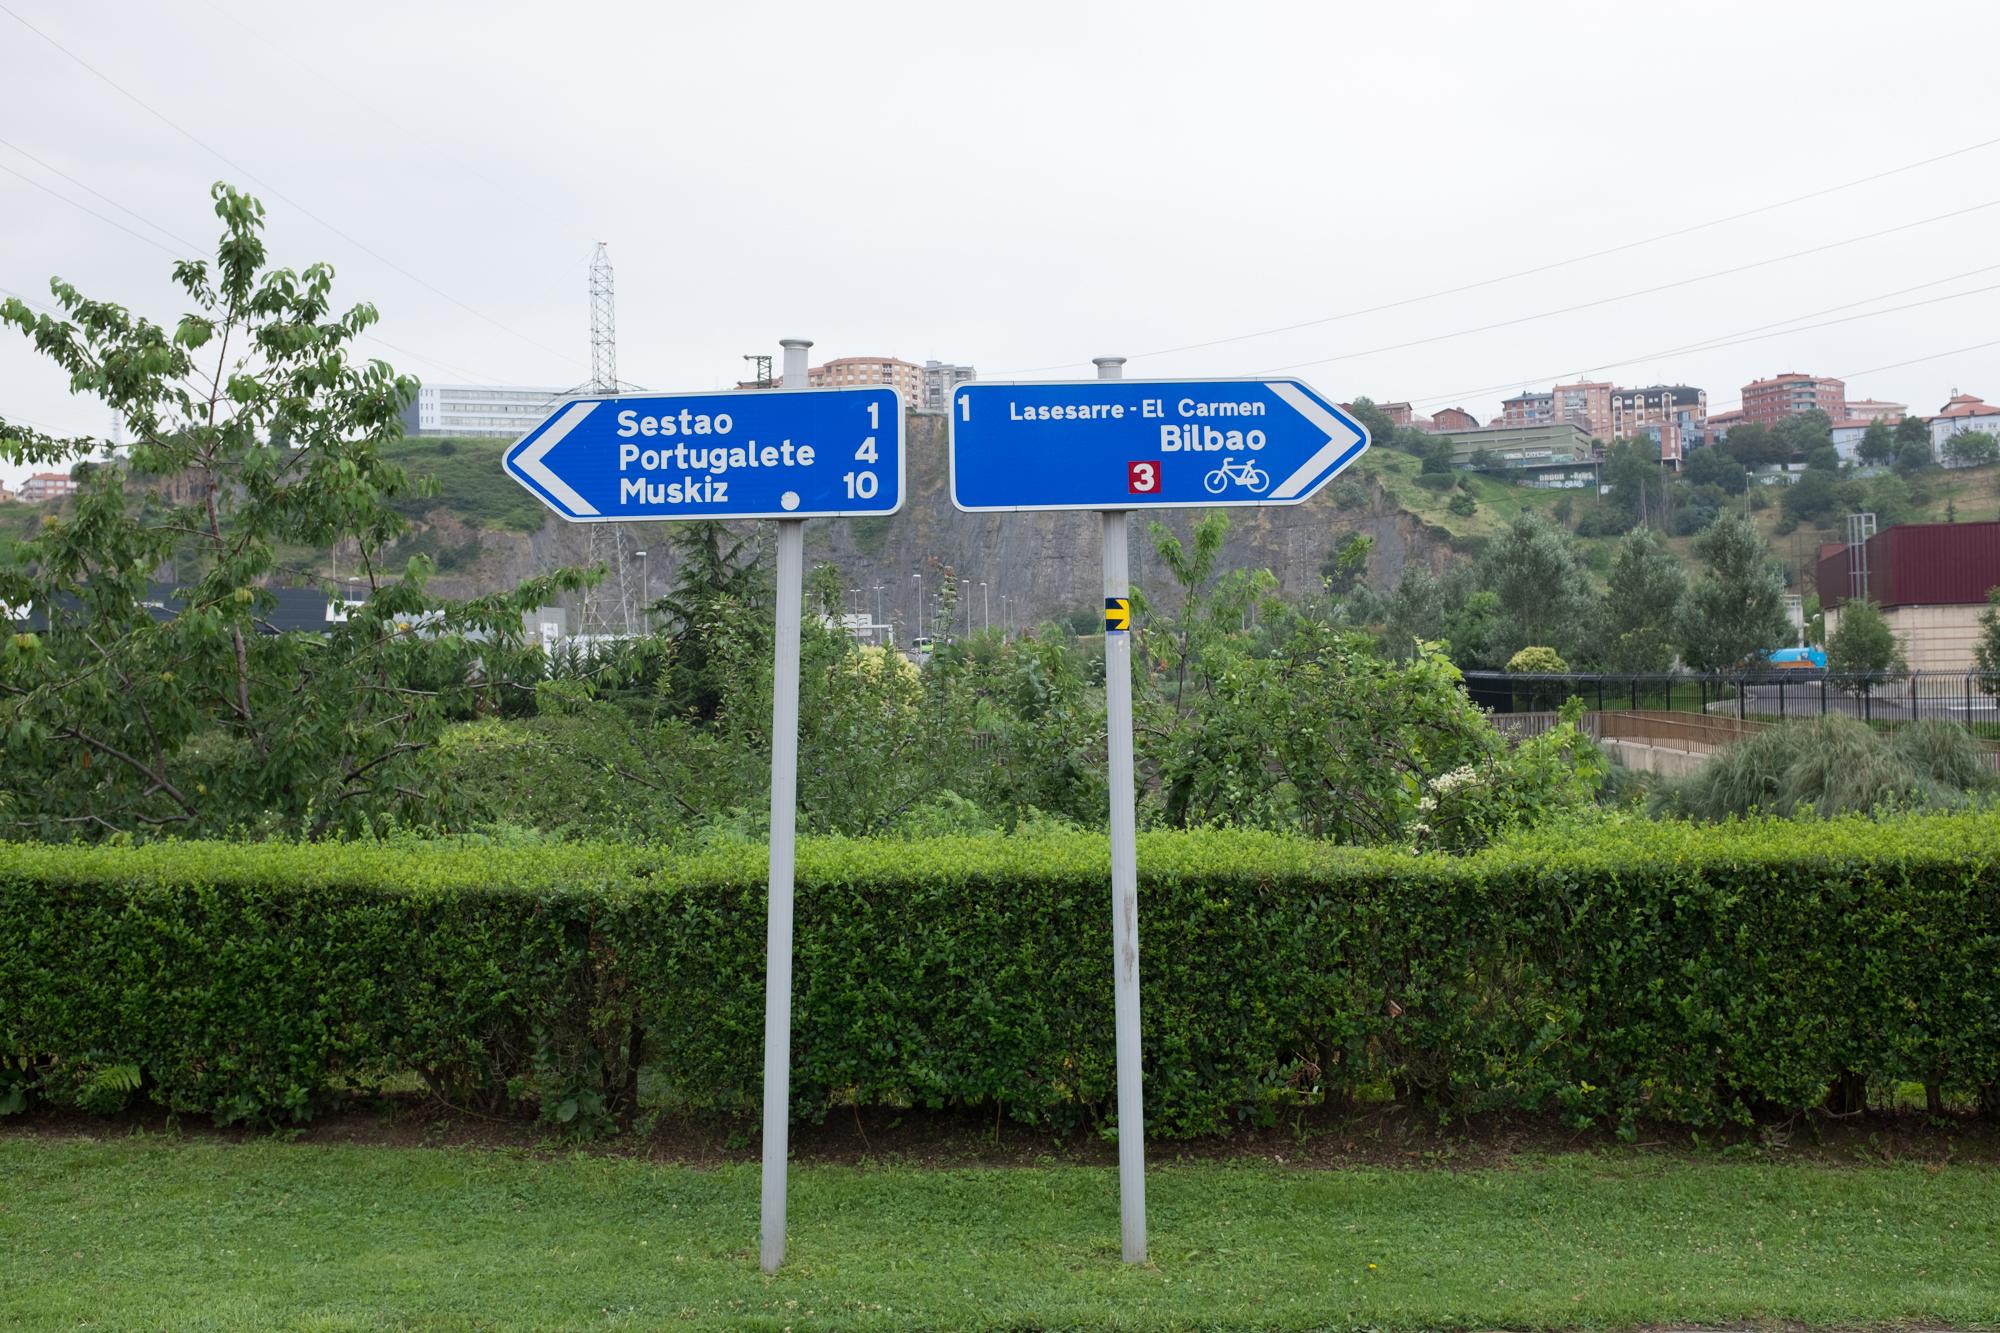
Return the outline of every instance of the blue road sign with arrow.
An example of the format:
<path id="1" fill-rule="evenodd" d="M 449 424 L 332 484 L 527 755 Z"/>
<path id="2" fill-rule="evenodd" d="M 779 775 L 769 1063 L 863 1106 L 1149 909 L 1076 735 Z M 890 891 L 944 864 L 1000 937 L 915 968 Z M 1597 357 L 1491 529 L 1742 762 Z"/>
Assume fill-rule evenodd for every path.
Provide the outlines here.
<path id="1" fill-rule="evenodd" d="M 602 522 L 888 515 L 901 507 L 904 482 L 904 420 L 900 396 L 890 387 L 586 397 L 564 402 L 505 452 L 503 464 L 508 474 L 569 522 Z"/>
<path id="2" fill-rule="evenodd" d="M 1369 437 L 1361 424 L 1298 380 L 1107 380 L 1049 383 L 973 382 L 956 387 L 950 414 L 951 497 L 960 510 L 1118 510 L 1154 507 L 1289 505 L 1299 503 L 1323 487 L 1367 449 Z"/>

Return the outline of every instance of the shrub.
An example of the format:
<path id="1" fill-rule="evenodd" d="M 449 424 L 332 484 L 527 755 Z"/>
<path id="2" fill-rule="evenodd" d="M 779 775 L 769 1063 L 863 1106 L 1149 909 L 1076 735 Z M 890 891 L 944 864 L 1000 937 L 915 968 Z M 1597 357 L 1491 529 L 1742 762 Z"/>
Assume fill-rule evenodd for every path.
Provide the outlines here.
<path id="1" fill-rule="evenodd" d="M 1884 808 L 1931 810 L 1965 805 L 1969 794 L 1989 791 L 1995 783 L 1979 746 L 1961 726 L 1946 722 L 1921 723 L 1906 729 L 1893 742 L 1853 717 L 1827 715 L 1772 728 L 1723 750 L 1691 776 L 1660 788 L 1655 811 L 1714 821 L 1756 813 L 1790 816 L 1809 810 L 1817 815 L 1864 814 Z"/>
<path id="2" fill-rule="evenodd" d="M 1384 1085 L 1446 1117 L 1496 1110 L 1558 1111 L 1576 1121 L 1714 1123 L 1814 1107 L 1844 1070 L 1994 1099 L 1999 1088 L 2000 829 L 1986 816 L 1707 827 L 1627 821 L 1539 834 L 1468 857 L 1417 856 L 1245 833 L 1148 834 L 1140 846 L 1148 1131 L 1170 1137 L 1210 1134 Z M 722 846 L 691 860 L 602 846 L 160 844 L 138 848 L 0 847 L 0 1112 L 36 1099 L 106 1110 L 133 1098 L 226 1121 L 300 1121 L 336 1095 L 416 1074 L 446 1103 L 580 1126 L 632 1110 L 642 1064 L 657 1103 L 684 1113 L 739 1113 L 755 1106 L 761 1060 L 765 855 L 758 845 Z M 846 1103 L 971 1107 L 1058 1129 L 1101 1127 L 1114 1107 L 1111 972 L 1105 946 L 1106 843 L 1094 835 L 1056 834 L 887 843 L 808 841 L 799 854 L 792 1113 L 810 1119 Z"/>

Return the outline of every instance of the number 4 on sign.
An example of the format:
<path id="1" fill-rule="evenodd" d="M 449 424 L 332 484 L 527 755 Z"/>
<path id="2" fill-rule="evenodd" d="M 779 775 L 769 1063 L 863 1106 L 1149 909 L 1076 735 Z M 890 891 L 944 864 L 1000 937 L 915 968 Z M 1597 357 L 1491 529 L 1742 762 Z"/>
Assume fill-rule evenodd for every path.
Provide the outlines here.
<path id="1" fill-rule="evenodd" d="M 1128 491 L 1133 494 L 1149 494 L 1158 492 L 1160 488 L 1159 462 L 1150 460 L 1128 462 Z"/>

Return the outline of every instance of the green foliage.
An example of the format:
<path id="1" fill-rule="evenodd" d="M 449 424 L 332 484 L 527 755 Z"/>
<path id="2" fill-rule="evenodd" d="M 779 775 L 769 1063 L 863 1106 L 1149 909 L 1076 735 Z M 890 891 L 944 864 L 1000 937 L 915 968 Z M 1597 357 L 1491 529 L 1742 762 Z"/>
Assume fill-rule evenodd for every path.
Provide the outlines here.
<path id="1" fill-rule="evenodd" d="M 1479 587 L 1493 594 L 1496 603 L 1492 640 L 1487 647 L 1490 659 L 1501 663 L 1528 644 L 1547 645 L 1572 662 L 1584 657 L 1595 643 L 1601 611 L 1599 594 L 1571 539 L 1561 531 L 1524 509 L 1484 554 L 1479 565 Z"/>
<path id="2" fill-rule="evenodd" d="M 1975 646 L 1975 660 L 1980 688 L 1988 694 L 2000 694 L 2000 586 L 1988 591 L 1988 607 L 1980 613 L 1980 634 Z"/>
<path id="3" fill-rule="evenodd" d="M 1794 522 L 1823 523 L 1841 507 L 1840 488 L 1835 474 L 1820 469 L 1809 468 L 1785 489 L 1780 502 L 1783 513 Z"/>
<path id="4" fill-rule="evenodd" d="M 1811 409 L 1804 412 L 1789 413 L 1769 428 L 1771 443 L 1782 452 L 1782 457 L 1771 461 L 1806 459 L 1819 449 L 1831 447 L 1831 423 L 1827 413 L 1818 409 Z"/>
<path id="5" fill-rule="evenodd" d="M 1385 1085 L 1449 1118 L 1491 1111 L 1559 1111 L 1578 1122 L 1711 1124 L 1812 1108 L 1845 1069 L 1976 1097 L 2000 1086 L 2000 1024 L 1993 1013 L 1991 940 L 2000 935 L 2000 833 L 1989 816 L 1703 827 L 1633 821 L 1529 835 L 1465 858 L 1347 849 L 1250 833 L 1145 834 L 1140 845 L 1149 1133 L 1205 1135 Z M 663 1107 L 698 1114 L 747 1111 L 758 1096 L 766 864 L 761 847 L 724 847 L 692 859 L 607 847 L 409 845 L 166 845 L 131 848 L 0 847 L 0 1046 L 31 1096 L 75 1105 L 141 1094 L 162 1107 L 230 1122 L 304 1120 L 336 1094 L 417 1075 L 451 1105 L 575 1126 L 631 1111 L 640 1069 Z M 1058 834 L 883 843 L 807 842 L 799 852 L 793 1115 L 814 1119 L 845 1103 L 967 1107 L 1059 1129 L 1102 1125 L 1114 1106 L 1111 971 L 1102 961 L 1103 839 Z M 1427 783 L 1435 819 L 1468 780 Z"/>
<path id="6" fill-rule="evenodd" d="M 464 522 L 482 528 L 530 533 L 540 531 L 550 513 L 536 498 L 505 473 L 500 461 L 508 442 L 489 438 L 463 438 L 408 437 L 383 443 L 383 458 L 406 470 L 413 488 L 391 499 L 391 506 L 406 517 L 418 520 L 443 507 Z"/>
<path id="7" fill-rule="evenodd" d="M 1713 485 L 1732 495 L 1741 494 L 1747 485 L 1747 474 L 1742 464 L 1725 449 L 1712 447 L 1694 449 L 1689 455 L 1682 474 L 1691 485 Z"/>
<path id="8" fill-rule="evenodd" d="M 1888 423 L 1878 418 L 1869 423 L 1857 446 L 1857 457 L 1865 464 L 1877 466 L 1889 463 L 1895 455 L 1896 444 L 1894 432 Z"/>
<path id="9" fill-rule="evenodd" d="M 1670 670 L 1675 656 L 1675 639 L 1687 590 L 1686 574 L 1680 562 L 1654 532 L 1642 529 L 1629 535 L 1620 542 L 1608 581 L 1605 599 L 1604 665 L 1613 672 L 1649 673 Z"/>
<path id="10" fill-rule="evenodd" d="M 1955 433 L 1947 439 L 1944 445 L 1944 456 L 1953 467 L 1968 467 L 1989 465 L 2000 460 L 2000 440 L 1988 431 L 1967 430 Z"/>
<path id="11" fill-rule="evenodd" d="M 1834 714 L 1771 728 L 1723 750 L 1694 774 L 1660 790 L 1656 810 L 1713 822 L 1761 812 L 1788 817 L 1809 812 L 1822 816 L 1901 810 L 1951 809 L 1993 789 L 1991 766 L 1968 733 L 1953 723 L 1925 724 L 1892 741 L 1854 718 Z"/>
<path id="12" fill-rule="evenodd" d="M 384 563 L 405 528 L 395 504 L 420 489 L 388 454 L 415 383 L 379 361 L 357 361 L 352 345 L 378 318 L 370 305 L 335 312 L 330 267 L 267 268 L 261 204 L 220 184 L 211 193 L 224 230 L 215 262 L 180 261 L 173 276 L 190 308 L 170 329 L 52 281 L 63 315 L 37 315 L 18 299 L 0 303 L 0 315 L 67 374 L 73 392 L 102 398 L 134 441 L 122 460 L 93 440 L 61 440 L 0 423 L 0 459 L 42 465 L 74 463 L 80 489 L 63 515 L 47 515 L 34 537 L 0 550 L 0 605 L 34 607 L 39 629 L 0 646 L 0 827 L 18 836 L 81 837 L 354 831 L 436 815 L 450 795 L 433 782 L 429 753 L 450 718 L 501 706 L 499 683 L 526 670 L 521 614 L 583 580 L 566 570 L 497 596 L 451 602 L 426 591 L 432 560 L 413 552 L 399 572 Z M 282 544 L 323 548 L 343 540 L 357 548 L 367 598 L 323 633 L 275 633 L 267 622 Z M 180 609 L 156 618 L 150 583 L 164 576 Z M 167 503 L 154 483 L 173 479 L 187 503 Z"/>
<path id="13" fill-rule="evenodd" d="M 1471 517 L 1477 512 L 1478 506 L 1476 501 L 1472 495 L 1462 491 L 1453 496 L 1447 506 L 1448 511 L 1459 517 Z"/>
<path id="14" fill-rule="evenodd" d="M 1681 623 L 1682 658 L 1697 671 L 1719 671 L 1761 659 L 1786 640 L 1790 628 L 1784 612 L 1784 577 L 1763 538 L 1749 521 L 1737 515 L 1723 515 L 1695 541 L 1694 550 L 1709 568 L 1689 593 Z"/>
<path id="15" fill-rule="evenodd" d="M 1829 676 L 1844 687 L 1866 694 L 1880 682 L 1880 677 L 1908 671 L 1903 648 L 1876 605 L 1865 599 L 1853 599 L 1840 606 L 1837 626 L 1826 642 Z"/>
<path id="16" fill-rule="evenodd" d="M 1542 646 L 1527 646 L 1515 653 L 1508 661 L 1505 668 L 1509 673 L 1526 674 L 1563 674 L 1569 672 L 1569 666 L 1555 650 Z"/>

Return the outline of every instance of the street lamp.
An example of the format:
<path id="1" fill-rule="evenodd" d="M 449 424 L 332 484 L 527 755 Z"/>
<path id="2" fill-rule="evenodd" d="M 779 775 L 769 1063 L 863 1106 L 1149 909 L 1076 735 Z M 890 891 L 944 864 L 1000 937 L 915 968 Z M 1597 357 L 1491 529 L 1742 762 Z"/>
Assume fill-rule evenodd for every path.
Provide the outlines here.
<path id="1" fill-rule="evenodd" d="M 983 631 L 990 632 L 990 594 L 987 581 L 980 581 L 979 586 L 982 593 L 982 609 Z"/>
<path id="2" fill-rule="evenodd" d="M 883 618 L 881 595 L 885 589 L 885 585 L 872 585 L 872 590 L 875 595 L 874 602 L 874 619 L 877 625 L 881 625 Z"/>
<path id="3" fill-rule="evenodd" d="M 917 588 L 913 640 L 925 637 L 923 589 L 923 577 L 920 572 L 913 575 Z"/>

